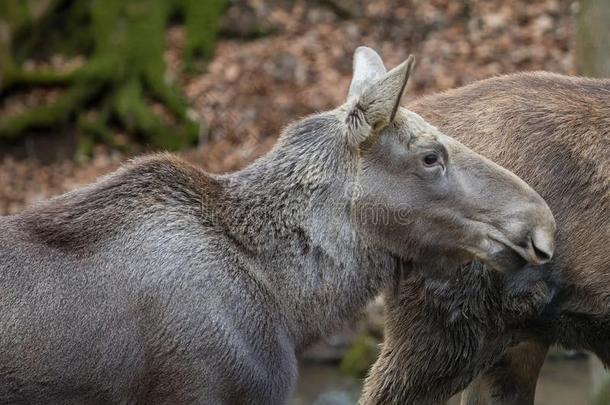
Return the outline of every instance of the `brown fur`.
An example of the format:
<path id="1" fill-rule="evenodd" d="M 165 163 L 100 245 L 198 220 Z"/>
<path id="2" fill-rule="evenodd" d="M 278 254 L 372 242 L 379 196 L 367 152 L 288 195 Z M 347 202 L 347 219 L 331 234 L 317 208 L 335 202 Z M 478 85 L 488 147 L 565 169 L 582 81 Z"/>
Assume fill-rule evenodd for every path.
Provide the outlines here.
<path id="1" fill-rule="evenodd" d="M 513 404 L 532 404 L 536 378 L 548 346 L 554 343 L 595 352 L 606 364 L 610 364 L 610 261 L 607 250 L 610 233 L 610 80 L 593 80 L 539 72 L 504 76 L 477 82 L 465 87 L 413 101 L 408 107 L 444 132 L 523 178 L 548 202 L 558 224 L 557 247 L 553 261 L 543 268 L 527 268 L 516 274 L 487 274 L 491 282 L 481 284 L 465 273 L 442 284 L 422 274 L 401 275 L 397 290 L 388 292 L 385 346 L 367 381 L 361 404 L 441 404 L 469 383 L 477 374 L 495 364 L 473 387 L 464 400 L 469 405 L 490 403 Z"/>
<path id="2" fill-rule="evenodd" d="M 610 304 L 610 264 L 606 248 L 610 239 L 610 80 L 597 80 L 563 76 L 544 72 L 538 72 L 505 76 L 482 81 L 463 88 L 420 99 L 410 104 L 410 108 L 472 149 L 510 170 L 528 182 L 549 204 L 559 225 L 558 244 L 567 255 L 561 255 L 566 271 L 562 275 L 580 299 L 572 303 L 575 311 L 593 313 L 606 312 Z"/>

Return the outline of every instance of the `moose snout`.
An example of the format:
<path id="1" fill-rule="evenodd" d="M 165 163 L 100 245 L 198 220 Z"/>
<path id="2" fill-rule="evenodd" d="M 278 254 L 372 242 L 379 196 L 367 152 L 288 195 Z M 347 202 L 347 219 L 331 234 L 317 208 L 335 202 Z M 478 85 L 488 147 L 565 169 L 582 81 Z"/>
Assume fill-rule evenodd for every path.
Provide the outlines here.
<path id="1" fill-rule="evenodd" d="M 524 229 L 521 237 L 514 239 L 512 243 L 505 239 L 504 244 L 509 247 L 526 262 L 533 265 L 541 265 L 549 262 L 552 258 L 554 251 L 555 244 L 554 237 L 555 229 L 554 222 L 547 226 L 541 226 L 528 229 Z M 501 243 L 502 239 L 497 239 L 492 237 Z M 522 262 L 518 267 L 526 263 Z"/>
<path id="2" fill-rule="evenodd" d="M 534 265 L 541 265 L 550 261 L 554 255 L 556 225 L 553 214 L 543 199 L 537 196 L 533 204 L 522 205 L 519 210 L 512 215 L 513 221 L 504 224 L 504 235 L 507 237 L 505 245 L 512 248 L 512 250 L 528 263 Z"/>
<path id="3" fill-rule="evenodd" d="M 550 261 L 554 252 L 554 230 L 549 230 L 541 228 L 536 228 L 533 233 L 527 245 L 527 252 L 531 263 L 536 264 L 543 264 Z"/>
<path id="4" fill-rule="evenodd" d="M 555 237 L 556 225 L 553 214 L 547 204 L 540 197 L 536 203 L 528 209 L 527 222 L 529 224 L 524 231 L 521 243 L 519 243 L 519 247 L 523 249 L 521 254 L 525 260 L 532 264 L 539 265 L 549 262 L 553 257 L 555 246 Z"/>

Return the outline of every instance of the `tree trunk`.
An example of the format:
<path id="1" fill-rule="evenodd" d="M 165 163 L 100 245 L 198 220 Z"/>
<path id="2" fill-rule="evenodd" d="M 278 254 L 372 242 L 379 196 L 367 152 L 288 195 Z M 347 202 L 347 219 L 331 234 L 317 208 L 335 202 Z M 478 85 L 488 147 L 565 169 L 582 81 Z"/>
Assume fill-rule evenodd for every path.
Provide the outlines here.
<path id="1" fill-rule="evenodd" d="M 579 4 L 580 7 L 577 22 L 576 49 L 576 64 L 579 74 L 591 77 L 610 77 L 610 0 L 582 0 Z"/>
<path id="2" fill-rule="evenodd" d="M 581 0 L 577 22 L 576 45 L 576 64 L 579 74 L 591 77 L 610 77 L 610 0 Z M 592 405 L 610 405 L 610 373 L 605 369 L 597 358 L 591 358 L 593 386 Z"/>

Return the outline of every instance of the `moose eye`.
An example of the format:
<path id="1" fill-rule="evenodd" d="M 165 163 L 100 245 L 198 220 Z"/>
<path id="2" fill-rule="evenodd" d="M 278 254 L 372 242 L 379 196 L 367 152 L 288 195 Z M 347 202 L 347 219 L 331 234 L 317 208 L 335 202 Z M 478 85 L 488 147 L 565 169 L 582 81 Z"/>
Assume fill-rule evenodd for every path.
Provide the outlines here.
<path id="1" fill-rule="evenodd" d="M 435 153 L 428 153 L 428 154 L 424 156 L 423 161 L 426 166 L 431 166 L 437 163 L 438 161 L 438 155 Z"/>

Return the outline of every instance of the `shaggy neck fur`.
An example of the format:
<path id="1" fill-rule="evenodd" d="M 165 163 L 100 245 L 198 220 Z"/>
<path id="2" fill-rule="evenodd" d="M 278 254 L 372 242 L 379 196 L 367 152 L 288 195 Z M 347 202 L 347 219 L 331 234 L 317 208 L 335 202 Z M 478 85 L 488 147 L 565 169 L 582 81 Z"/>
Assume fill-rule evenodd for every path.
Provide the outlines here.
<path id="1" fill-rule="evenodd" d="M 256 263 L 254 273 L 275 296 L 285 315 L 288 329 L 299 349 L 350 319 L 371 299 L 375 296 L 388 281 L 393 261 L 389 254 L 367 247 L 352 227 L 351 196 L 357 169 L 357 151 L 338 135 L 342 133 L 341 124 L 334 115 L 330 114 L 303 121 L 287 131 L 293 135 L 282 137 L 273 151 L 242 171 L 218 178 L 225 192 L 226 202 L 221 216 L 227 231 L 243 253 Z"/>

